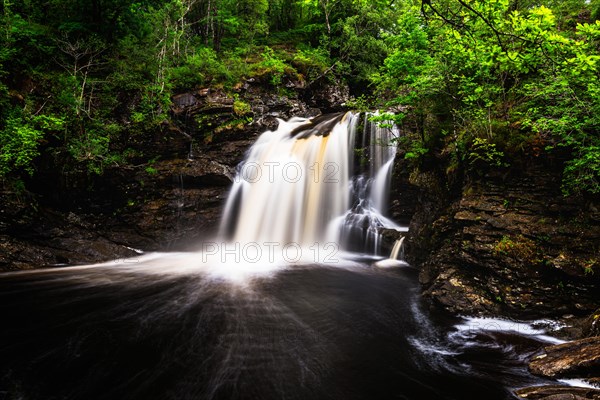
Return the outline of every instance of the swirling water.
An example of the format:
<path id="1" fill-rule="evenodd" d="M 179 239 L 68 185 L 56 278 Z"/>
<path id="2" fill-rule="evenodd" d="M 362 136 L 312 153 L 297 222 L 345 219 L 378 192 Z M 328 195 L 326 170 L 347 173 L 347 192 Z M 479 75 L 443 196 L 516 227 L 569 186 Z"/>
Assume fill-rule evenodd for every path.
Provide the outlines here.
<path id="1" fill-rule="evenodd" d="M 3 275 L 0 281 L 0 313 L 3 327 L 0 334 L 0 398 L 47 399 L 366 399 L 381 398 L 414 399 L 512 399 L 511 389 L 540 382 L 526 372 L 525 359 L 548 341 L 541 331 L 506 321 L 455 319 L 430 312 L 420 298 L 415 269 L 408 267 L 382 270 L 361 261 L 344 260 L 337 265 L 297 265 L 229 275 L 207 268 L 185 268 L 195 263 L 191 254 L 155 254 L 141 257 L 137 263 L 109 264 Z"/>

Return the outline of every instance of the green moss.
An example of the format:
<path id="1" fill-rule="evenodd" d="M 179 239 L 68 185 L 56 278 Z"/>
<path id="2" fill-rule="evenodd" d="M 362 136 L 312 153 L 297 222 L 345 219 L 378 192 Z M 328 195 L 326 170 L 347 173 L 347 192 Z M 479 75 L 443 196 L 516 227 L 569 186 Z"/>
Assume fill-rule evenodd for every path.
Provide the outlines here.
<path id="1" fill-rule="evenodd" d="M 252 111 L 251 108 L 250 104 L 247 103 L 241 100 L 236 99 L 233 104 L 233 112 L 238 116 L 243 116 L 248 114 Z"/>
<path id="2" fill-rule="evenodd" d="M 214 133 L 218 134 L 224 131 L 235 129 L 243 129 L 245 125 L 251 123 L 254 119 L 251 117 L 242 117 L 244 118 L 239 118 L 228 121 L 220 125 L 214 129 Z M 212 139 L 212 133 L 211 135 L 211 141 Z"/>
<path id="3" fill-rule="evenodd" d="M 594 275 L 595 273 L 595 268 L 597 265 L 597 260 L 595 259 L 589 259 L 584 262 L 583 267 L 585 276 L 586 275 Z"/>
<path id="4" fill-rule="evenodd" d="M 533 240 L 527 238 L 522 235 L 512 236 L 505 236 L 501 237 L 503 238 L 494 244 L 493 251 L 496 255 L 503 255 L 522 260 L 529 263 L 538 263 L 541 261 L 536 244 Z"/>

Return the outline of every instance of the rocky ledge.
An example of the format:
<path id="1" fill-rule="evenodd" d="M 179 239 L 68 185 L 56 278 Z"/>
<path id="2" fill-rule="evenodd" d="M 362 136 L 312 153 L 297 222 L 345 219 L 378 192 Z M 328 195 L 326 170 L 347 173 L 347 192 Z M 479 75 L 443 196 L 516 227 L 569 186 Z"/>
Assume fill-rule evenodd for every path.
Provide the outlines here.
<path id="1" fill-rule="evenodd" d="M 529 365 L 530 372 L 536 375 L 551 379 L 568 378 L 575 378 L 586 382 L 591 386 L 586 388 L 561 385 L 554 385 L 538 386 L 520 389 L 514 392 L 518 396 L 526 399 L 567 400 L 600 399 L 600 337 L 595 336 L 561 344 L 544 347 L 539 354 L 532 359 Z M 595 390 L 592 385 L 599 386 Z"/>
<path id="2" fill-rule="evenodd" d="M 600 337 L 592 337 L 573 341 L 558 345 L 550 346 L 544 348 L 542 354 L 536 356 L 529 365 L 529 369 L 533 374 L 550 378 L 565 377 L 582 377 L 597 380 L 600 378 Z"/>
<path id="3" fill-rule="evenodd" d="M 588 388 L 579 388 L 557 385 L 549 385 L 545 386 L 539 386 L 526 388 L 518 390 L 514 393 L 519 397 L 524 399 L 535 400 L 596 400 L 600 399 L 600 390 Z"/>

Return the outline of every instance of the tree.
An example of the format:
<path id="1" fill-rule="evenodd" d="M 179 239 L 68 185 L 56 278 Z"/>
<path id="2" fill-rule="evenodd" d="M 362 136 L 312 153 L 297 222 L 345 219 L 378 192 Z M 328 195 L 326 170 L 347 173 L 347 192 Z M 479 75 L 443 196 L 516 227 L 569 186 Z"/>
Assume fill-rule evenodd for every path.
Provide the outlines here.
<path id="1" fill-rule="evenodd" d="M 596 132 L 598 103 L 598 31 L 600 23 L 579 22 L 570 30 L 564 30 L 566 20 L 578 10 L 586 9 L 587 3 L 574 1 L 566 8 L 570 11 L 559 18 L 545 5 L 503 0 L 495 1 L 431 0 L 420 3 L 420 13 L 405 14 L 399 19 L 399 34 L 390 36 L 389 45 L 394 49 L 374 79 L 381 91 L 393 97 L 393 105 L 419 114 L 425 111 L 429 138 L 421 137 L 426 146 L 452 146 L 464 160 L 483 139 L 488 148 L 499 148 L 508 154 L 530 152 L 532 147 L 544 143 L 547 149 L 566 147 L 572 151 L 572 158 L 566 165 L 563 186 L 566 192 L 580 191 L 577 187 L 590 192 L 600 192 L 598 173 L 600 166 L 595 155 L 600 141 Z"/>

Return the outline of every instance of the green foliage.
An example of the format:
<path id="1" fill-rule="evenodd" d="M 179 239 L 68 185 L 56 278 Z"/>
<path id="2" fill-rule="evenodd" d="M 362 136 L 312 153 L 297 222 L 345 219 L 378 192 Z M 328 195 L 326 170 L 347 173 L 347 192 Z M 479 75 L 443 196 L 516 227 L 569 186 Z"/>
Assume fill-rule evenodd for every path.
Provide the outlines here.
<path id="1" fill-rule="evenodd" d="M 15 113 L 7 118 L 3 130 L 0 130 L 0 148 L 3 150 L 0 154 L 0 177 L 4 177 L 10 173 L 21 169 L 31 175 L 34 171 L 32 162 L 39 154 L 39 146 L 46 133 L 55 133 L 61 131 L 64 126 L 64 120 L 57 117 L 48 115 L 30 116 L 23 115 L 20 113 Z"/>
<path id="2" fill-rule="evenodd" d="M 0 156 L 0 176 L 4 176 L 14 169 L 22 168 L 31 175 L 33 172 L 33 168 L 31 162 L 39 153 L 38 148 L 40 140 L 44 134 L 19 118 L 11 118 L 6 121 L 6 127 L 0 133 L 0 146 L 2 149 Z"/>
<path id="3" fill-rule="evenodd" d="M 209 85 L 215 82 L 223 83 L 231 81 L 231 76 L 226 66 L 220 61 L 216 52 L 210 48 L 203 47 L 196 50 L 196 52 L 187 56 L 184 62 L 180 65 L 169 69 L 169 74 L 170 82 L 175 90 L 188 90 L 196 87 Z"/>
<path id="4" fill-rule="evenodd" d="M 470 147 L 467 157 L 469 165 L 473 167 L 502 167 L 507 165 L 503 161 L 504 155 L 502 152 L 498 151 L 495 144 L 490 142 L 484 138 L 475 138 Z"/>
<path id="5" fill-rule="evenodd" d="M 419 159 L 423 156 L 429 152 L 429 149 L 424 147 L 423 146 L 422 142 L 418 141 L 412 141 L 410 146 L 409 151 L 406 152 L 404 156 L 405 159 Z"/>
<path id="6" fill-rule="evenodd" d="M 303 45 L 295 54 L 292 60 L 292 64 L 298 72 L 302 74 L 308 81 L 312 81 L 322 76 L 332 64 L 332 62 L 327 51 L 322 48 L 311 48 Z"/>
<path id="7" fill-rule="evenodd" d="M 419 11 L 415 6 L 407 10 L 398 21 L 397 34 L 386 36 L 386 44 L 393 50 L 384 61 L 383 66 L 379 72 L 373 74 L 371 78 L 380 86 L 396 87 L 410 84 L 416 90 L 423 85 L 428 86 L 423 75 L 427 75 L 433 72 L 434 60 L 430 52 L 429 35 L 419 16 Z"/>
<path id="8" fill-rule="evenodd" d="M 538 156 L 542 151 L 564 146 L 572 151 L 572 157 L 565 165 L 563 187 L 565 193 L 600 192 L 600 173 L 597 156 L 600 140 L 597 131 L 600 116 L 598 70 L 600 35 L 600 21 L 585 21 L 582 16 L 589 15 L 590 4 L 582 1 L 519 4 L 521 9 L 509 0 L 456 2 L 434 0 L 422 3 L 423 7 L 408 7 L 398 20 L 395 30 L 387 39 L 388 55 L 379 71 L 371 76 L 382 98 L 388 99 L 387 105 L 409 111 L 418 129 L 429 133 L 428 146 L 435 146 L 441 154 L 453 149 L 463 154 L 459 157 L 468 165 L 504 166 L 511 157 Z"/>
<path id="9" fill-rule="evenodd" d="M 538 1 L 480 0 L 460 1 L 274 0 L 109 0 L 97 1 L 71 0 L 5 2 L 0 18 L 0 128 L 2 175 L 34 172 L 37 154 L 52 154 L 65 168 L 84 168 L 98 174 L 107 166 L 128 161 L 123 149 L 160 130 L 170 115 L 171 97 L 179 92 L 210 86 L 229 91 L 239 90 L 244 79 L 252 77 L 284 91 L 288 80 L 304 82 L 310 87 L 326 82 L 349 82 L 356 98 L 347 106 L 363 110 L 376 107 L 394 110 L 393 120 L 407 135 L 400 143 L 406 158 L 417 164 L 441 155 L 449 161 L 448 171 L 474 171 L 505 166 L 516 157 L 537 157 L 545 151 L 571 155 L 565 162 L 563 185 L 564 194 L 600 193 L 600 84 L 599 80 L 600 50 L 600 3 L 596 0 Z M 238 119 L 215 128 L 228 129 L 243 125 L 250 117 L 251 107 L 241 98 L 235 98 L 234 111 Z M 57 118 L 62 122 L 45 124 L 43 118 Z"/>
<path id="10" fill-rule="evenodd" d="M 355 98 L 353 97 L 348 100 L 345 105 L 350 109 L 355 110 L 359 112 L 367 112 L 373 109 L 372 102 L 363 95 Z"/>
<path id="11" fill-rule="evenodd" d="M 252 110 L 250 104 L 238 99 L 235 99 L 234 103 L 233 104 L 233 109 L 234 113 L 238 116 L 243 116 L 247 114 L 251 113 Z"/>
<path id="12" fill-rule="evenodd" d="M 90 126 L 85 129 L 83 133 L 70 139 L 67 148 L 70 155 L 77 165 L 80 165 L 86 168 L 88 172 L 95 174 L 102 174 L 104 170 L 107 166 L 119 165 L 125 162 L 124 155 L 111 151 L 110 145 L 113 138 L 119 134 L 120 128 L 117 124 L 109 124 L 104 126 Z"/>
<path id="13" fill-rule="evenodd" d="M 512 237 L 508 236 L 504 236 L 494 245 L 493 252 L 497 255 L 502 255 L 511 257 L 529 263 L 539 263 L 540 259 L 535 242 L 521 235 Z"/>
<path id="14" fill-rule="evenodd" d="M 597 260 L 593 259 L 588 259 L 583 263 L 584 273 L 586 275 L 594 275 L 595 273 L 595 267 L 598 265 Z"/>
<path id="15" fill-rule="evenodd" d="M 276 87 L 280 86 L 282 83 L 285 75 L 297 75 L 297 73 L 293 67 L 289 65 L 270 47 L 266 46 L 262 54 L 262 61 L 253 66 L 253 75 L 259 77 L 268 77 L 269 83 Z"/>
<path id="16" fill-rule="evenodd" d="M 563 190 L 565 194 L 576 193 L 585 191 L 596 194 L 600 193 L 600 146 L 593 145 L 580 147 L 578 152 L 573 159 L 567 162 L 564 172 L 565 176 L 563 183 Z"/>

